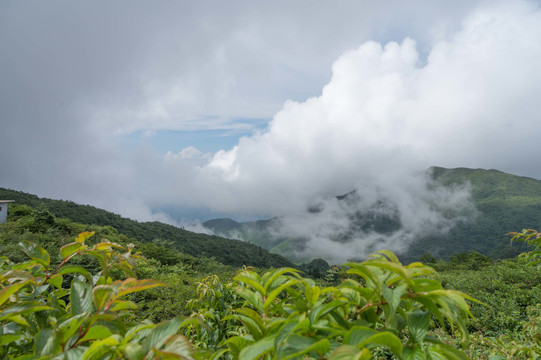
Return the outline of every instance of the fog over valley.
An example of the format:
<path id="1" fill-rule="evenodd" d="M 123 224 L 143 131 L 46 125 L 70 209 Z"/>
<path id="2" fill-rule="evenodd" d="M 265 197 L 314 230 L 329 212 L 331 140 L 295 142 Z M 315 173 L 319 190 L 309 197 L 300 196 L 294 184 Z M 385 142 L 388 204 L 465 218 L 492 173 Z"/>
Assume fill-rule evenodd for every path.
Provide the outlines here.
<path id="1" fill-rule="evenodd" d="M 211 231 L 200 224 L 212 218 L 230 218 L 241 221 L 277 218 L 268 230 L 276 238 L 303 239 L 288 250 L 297 258 L 320 257 L 335 263 L 362 256 L 382 247 L 403 252 L 414 239 L 431 234 L 446 234 L 457 224 L 474 219 L 477 213 L 469 183 L 444 187 L 430 177 L 430 166 L 494 169 L 541 180 L 541 165 L 537 143 L 541 135 L 541 71 L 541 12 L 538 1 L 514 1 L 458 1 L 448 5 L 416 0 L 411 7 L 397 1 L 375 4 L 368 2 L 276 2 L 258 5 L 242 1 L 226 6 L 218 2 L 202 4 L 132 2 L 129 13 L 119 4 L 17 2 L 0 4 L 0 39 L 4 49 L 0 64 L 0 107 L 2 111 L 0 138 L 0 186 L 97 206 L 140 221 L 156 220 L 203 232 Z M 390 228 L 376 229 L 364 220 L 386 218 Z"/>

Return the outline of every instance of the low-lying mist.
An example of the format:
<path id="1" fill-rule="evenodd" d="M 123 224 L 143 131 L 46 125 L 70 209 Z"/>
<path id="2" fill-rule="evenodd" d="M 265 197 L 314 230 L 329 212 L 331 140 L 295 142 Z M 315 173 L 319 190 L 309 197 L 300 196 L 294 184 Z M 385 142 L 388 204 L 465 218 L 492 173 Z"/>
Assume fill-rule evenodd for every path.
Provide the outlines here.
<path id="1" fill-rule="evenodd" d="M 303 211 L 287 214 L 265 221 L 239 223 L 232 220 L 221 219 L 219 227 L 213 229 L 216 234 L 254 243 L 285 256 L 297 262 L 305 262 L 317 258 L 322 258 L 332 264 L 339 264 L 349 260 L 365 259 L 369 254 L 382 249 L 387 249 L 399 254 L 406 252 L 410 244 L 416 239 L 428 236 L 444 235 L 457 224 L 475 219 L 476 213 L 469 184 L 444 186 L 434 180 L 430 171 L 405 174 L 394 181 L 367 182 L 342 196 L 322 197 L 314 201 Z M 205 223 L 205 231 L 211 230 L 217 224 L 212 222 Z M 200 226 L 191 229 L 200 231 Z"/>
<path id="2" fill-rule="evenodd" d="M 306 212 L 280 217 L 278 221 L 273 222 L 272 231 L 276 237 L 302 239 L 297 247 L 293 246 L 287 248 L 293 253 L 285 254 L 291 258 L 305 261 L 314 258 L 322 258 L 332 264 L 339 264 L 351 259 L 364 259 L 371 253 L 383 249 L 387 249 L 399 254 L 404 252 L 415 239 L 429 235 L 443 235 L 459 222 L 467 221 L 475 217 L 476 212 L 468 185 L 453 187 L 444 187 L 422 174 L 418 174 L 400 187 L 387 187 L 382 184 L 364 185 L 341 197 L 334 197 L 322 199 L 313 207 Z"/>

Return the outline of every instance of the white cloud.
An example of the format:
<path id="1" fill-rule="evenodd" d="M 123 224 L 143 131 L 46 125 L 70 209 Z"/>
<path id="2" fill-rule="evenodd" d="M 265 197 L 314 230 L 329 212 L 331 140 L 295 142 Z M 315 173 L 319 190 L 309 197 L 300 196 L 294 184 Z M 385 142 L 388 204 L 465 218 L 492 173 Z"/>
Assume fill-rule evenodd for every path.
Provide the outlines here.
<path id="1" fill-rule="evenodd" d="M 263 133 L 241 139 L 235 149 L 218 152 L 210 163 L 199 171 L 198 183 L 207 189 L 209 207 L 235 212 L 269 212 L 276 214 L 304 209 L 315 196 L 335 195 L 353 188 L 381 184 L 387 188 L 399 187 L 417 171 L 425 169 L 430 165 L 496 167 L 511 170 L 515 164 L 536 157 L 536 140 L 541 134 L 541 106 L 537 98 L 541 90 L 541 74 L 538 70 L 538 60 L 541 56 L 541 15 L 536 6 L 526 2 L 500 2 L 482 7 L 465 19 L 461 29 L 448 38 L 434 44 L 425 60 L 420 59 L 414 40 L 407 38 L 399 44 L 392 41 L 384 46 L 368 41 L 356 49 L 345 53 L 334 63 L 332 77 L 319 96 L 302 102 L 288 101 Z M 541 175 L 541 168 L 535 167 L 533 171 Z"/>
<path id="2" fill-rule="evenodd" d="M 158 3 L 132 1 L 130 5 L 82 3 L 50 4 L 18 2 L 0 4 L 0 39 L 4 50 L 0 62 L 0 107 L 3 112 L 0 135 L 0 185 L 48 196 L 93 204 L 144 220 L 153 216 L 149 209 L 172 205 L 206 207 L 223 212 L 266 215 L 298 212 L 318 198 L 340 194 L 355 188 L 407 189 L 403 182 L 423 185 L 413 175 L 431 165 L 489 167 L 541 178 L 537 147 L 539 135 L 541 76 L 538 66 L 541 21 L 536 2 L 513 1 L 495 2 L 459 0 L 451 2 L 413 1 L 368 2 L 358 1 L 234 2 Z M 202 129 L 249 130 L 253 124 L 242 119 L 274 117 L 267 130 L 240 139 L 236 147 L 217 152 L 210 160 L 190 148 L 164 156 L 147 147 L 127 145 L 119 135 L 139 130 L 150 136 L 156 129 L 198 130 Z M 485 4 L 466 17 L 461 26 L 458 20 L 480 3 Z"/>
<path id="3" fill-rule="evenodd" d="M 185 160 L 206 160 L 210 159 L 211 155 L 210 153 L 203 153 L 193 146 L 188 146 L 180 151 L 179 153 L 175 154 L 171 151 L 168 151 L 164 156 L 166 161 Z"/>

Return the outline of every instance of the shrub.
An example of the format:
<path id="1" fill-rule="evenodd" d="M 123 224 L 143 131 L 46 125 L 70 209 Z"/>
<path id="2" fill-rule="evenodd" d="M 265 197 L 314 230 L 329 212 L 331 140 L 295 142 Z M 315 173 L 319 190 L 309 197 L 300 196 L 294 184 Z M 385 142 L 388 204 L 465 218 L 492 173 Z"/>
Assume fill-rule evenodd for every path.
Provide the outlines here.
<path id="1" fill-rule="evenodd" d="M 140 256 L 117 244 L 105 241 L 90 247 L 84 243 L 93 233 L 87 232 L 80 235 L 71 243 L 60 248 L 61 264 L 52 267 L 49 253 L 35 243 L 22 241 L 19 245 L 30 260 L 20 263 L 13 263 L 5 257 L 0 258 L 0 282 L 2 287 L 0 291 L 0 356 L 5 359 L 114 359 L 118 358 L 133 359 L 149 359 L 165 356 L 169 359 L 191 359 L 190 345 L 186 339 L 176 333 L 182 321 L 175 319 L 155 325 L 148 321 L 137 323 L 131 320 L 130 312 L 138 306 L 124 297 L 129 294 L 163 285 L 155 280 L 135 280 L 133 269 Z M 82 267 L 69 264 L 71 259 L 81 255 L 88 255 L 96 258 L 102 269 L 98 274 L 92 274 Z M 115 270 L 121 270 L 129 278 L 114 281 L 110 275 Z M 67 279 L 69 287 L 62 286 Z"/>
<path id="2" fill-rule="evenodd" d="M 465 299 L 474 300 L 461 292 L 443 289 L 433 269 L 420 263 L 403 266 L 392 252 L 383 250 L 375 254 L 368 260 L 361 263 L 349 263 L 348 273 L 362 280 L 345 279 L 338 287 L 319 288 L 312 279 L 302 278 L 296 269 L 282 268 L 261 274 L 249 268 L 242 269 L 230 284 L 224 285 L 215 278 L 210 278 L 202 282 L 199 289 L 200 298 L 193 302 L 199 304 L 199 308 L 192 316 L 194 322 L 187 325 L 186 334 L 191 336 L 194 346 L 194 355 L 199 358 L 252 360 L 259 359 L 369 359 L 377 354 L 405 359 L 440 359 L 444 358 L 465 359 L 465 354 L 427 334 L 434 321 L 444 329 L 448 329 L 461 335 L 463 341 L 468 337 L 464 320 L 470 316 L 469 307 Z"/>

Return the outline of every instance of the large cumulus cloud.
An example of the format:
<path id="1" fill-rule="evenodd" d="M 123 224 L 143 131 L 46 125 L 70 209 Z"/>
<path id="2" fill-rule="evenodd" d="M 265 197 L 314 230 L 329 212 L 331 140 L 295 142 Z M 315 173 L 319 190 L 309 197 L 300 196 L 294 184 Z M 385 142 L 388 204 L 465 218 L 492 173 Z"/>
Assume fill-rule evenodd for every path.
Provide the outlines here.
<path id="1" fill-rule="evenodd" d="M 199 170 L 198 180 L 205 192 L 202 196 L 209 205 L 235 212 L 247 211 L 280 213 L 301 209 L 316 197 L 347 192 L 353 188 L 398 187 L 410 181 L 412 175 L 432 165 L 496 168 L 536 176 L 541 175 L 536 140 L 541 134 L 541 105 L 537 99 L 541 89 L 541 74 L 538 70 L 538 60 L 541 56 L 541 13 L 535 5 L 525 2 L 503 2 L 480 8 L 465 18 L 460 29 L 445 39 L 435 43 L 424 58 L 420 56 L 414 40 L 409 38 L 384 45 L 370 41 L 344 54 L 333 64 L 331 81 L 322 89 L 321 95 L 302 102 L 288 101 L 274 117 L 267 130 L 253 136 L 242 138 L 234 149 L 217 152 L 210 162 Z"/>

